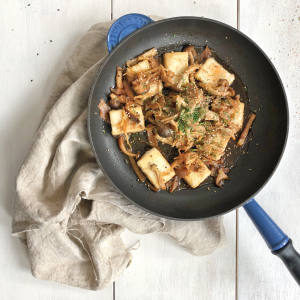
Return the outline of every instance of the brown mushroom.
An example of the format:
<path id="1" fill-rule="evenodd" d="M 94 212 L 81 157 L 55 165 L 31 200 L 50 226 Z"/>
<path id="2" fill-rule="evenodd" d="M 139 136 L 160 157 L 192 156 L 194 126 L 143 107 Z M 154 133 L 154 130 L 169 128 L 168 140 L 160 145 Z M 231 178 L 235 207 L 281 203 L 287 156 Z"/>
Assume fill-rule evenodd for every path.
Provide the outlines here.
<path id="1" fill-rule="evenodd" d="M 124 143 L 124 136 L 120 136 L 118 139 L 118 144 L 122 152 L 127 155 L 131 157 L 138 157 L 139 155 L 140 154 L 135 154 L 130 151 L 132 150 L 127 150 L 126 147 Z"/>
<path id="2" fill-rule="evenodd" d="M 100 111 L 100 116 L 105 122 L 110 123 L 110 121 L 108 113 L 111 109 L 107 103 L 106 104 L 103 98 L 102 98 L 99 103 L 98 107 Z"/>
<path id="3" fill-rule="evenodd" d="M 189 57 L 190 65 L 194 64 L 195 60 L 194 58 L 196 51 L 195 53 L 194 46 L 190 45 L 189 45 L 187 46 L 183 49 L 183 52 L 188 52 Z"/>
<path id="4" fill-rule="evenodd" d="M 133 169 L 138 177 L 138 179 L 142 182 L 143 182 L 147 179 L 146 178 L 139 167 L 138 166 L 134 157 L 130 156 L 128 156 L 129 159 Z"/>
<path id="5" fill-rule="evenodd" d="M 138 118 L 126 108 L 124 108 L 126 114 L 130 120 L 136 123 L 140 123 L 141 122 L 139 118 Z"/>
<path id="6" fill-rule="evenodd" d="M 157 134 L 160 136 L 164 138 L 171 137 L 172 137 L 174 133 L 172 129 L 170 127 L 162 125 L 157 128 Z"/>
<path id="7" fill-rule="evenodd" d="M 116 81 L 116 85 L 117 89 L 121 89 L 123 88 L 122 77 L 123 77 L 122 70 L 120 67 L 117 67 Z"/>
<path id="8" fill-rule="evenodd" d="M 170 190 L 170 193 L 173 193 L 178 186 L 179 184 L 179 177 L 177 176 L 175 176 Z"/>
<path id="9" fill-rule="evenodd" d="M 223 183 L 224 185 L 224 180 L 228 180 L 229 178 L 224 172 L 222 168 L 221 167 L 218 171 L 218 174 L 216 178 L 216 185 L 220 187 L 222 187 Z"/>
<path id="10" fill-rule="evenodd" d="M 203 51 L 202 51 L 197 60 L 198 60 L 198 63 L 202 63 L 202 61 L 207 59 L 208 58 L 212 56 L 212 52 L 210 48 L 207 45 Z"/>
<path id="11" fill-rule="evenodd" d="M 121 107 L 121 102 L 116 99 L 112 99 L 108 101 L 109 106 L 113 109 L 117 109 Z"/>
<path id="12" fill-rule="evenodd" d="M 239 139 L 237 145 L 241 147 L 242 146 L 244 145 L 246 139 L 253 122 L 254 122 L 255 118 L 256 118 L 256 114 L 254 112 L 250 117 L 242 133 L 241 134 Z"/>

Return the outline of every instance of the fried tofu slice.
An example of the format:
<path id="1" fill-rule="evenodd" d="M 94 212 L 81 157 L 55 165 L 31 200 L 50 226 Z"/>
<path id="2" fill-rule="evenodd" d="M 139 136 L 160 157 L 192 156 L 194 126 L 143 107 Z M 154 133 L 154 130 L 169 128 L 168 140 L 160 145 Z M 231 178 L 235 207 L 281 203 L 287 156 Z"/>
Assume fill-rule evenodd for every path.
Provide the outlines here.
<path id="1" fill-rule="evenodd" d="M 150 88 L 148 92 L 144 94 L 136 96 L 135 95 L 135 99 L 138 99 L 143 101 L 155 95 L 156 94 L 161 92 L 163 88 L 163 85 L 161 81 L 156 82 L 158 83 L 154 83 L 150 85 Z"/>
<path id="2" fill-rule="evenodd" d="M 243 125 L 244 113 L 244 103 L 241 103 L 240 101 L 238 110 L 233 116 L 233 123 L 238 126 L 239 130 L 241 129 Z"/>
<path id="3" fill-rule="evenodd" d="M 203 154 L 206 158 L 214 160 L 219 160 L 224 154 L 225 150 L 230 139 L 233 135 L 233 131 L 231 129 L 227 128 L 221 128 L 221 129 L 214 131 L 216 132 L 211 133 L 205 137 L 202 141 L 205 145 L 197 145 L 197 147 Z"/>
<path id="4" fill-rule="evenodd" d="M 135 65 L 131 67 L 127 68 L 126 74 L 128 79 L 130 82 L 133 81 L 134 77 L 134 75 L 141 72 L 145 72 L 151 69 L 151 66 L 148 60 L 145 60 L 141 61 Z"/>
<path id="5" fill-rule="evenodd" d="M 195 188 L 199 186 L 207 177 L 211 175 L 211 172 L 203 162 L 199 160 L 198 163 L 201 167 L 198 171 L 199 172 L 193 172 L 187 176 L 183 178 L 192 188 Z"/>
<path id="6" fill-rule="evenodd" d="M 150 88 L 148 92 L 149 94 L 153 94 L 153 95 L 161 92 L 163 88 L 163 85 L 161 81 L 159 81 L 156 83 L 150 84 Z"/>
<path id="7" fill-rule="evenodd" d="M 156 173 L 152 171 L 151 167 L 152 165 L 156 165 L 157 169 L 161 172 L 163 180 L 164 184 L 165 183 L 175 176 L 175 173 L 173 169 L 162 155 L 156 148 L 152 148 L 152 149 L 148 151 L 137 161 L 137 165 L 139 166 L 142 171 L 154 186 L 158 189 L 160 189 L 160 188 Z"/>
<path id="8" fill-rule="evenodd" d="M 145 125 L 144 116 L 142 112 L 142 108 L 139 106 L 129 107 L 130 112 L 136 116 L 140 121 L 141 122 L 137 123 L 129 119 L 128 115 L 125 113 L 124 109 L 116 110 L 112 110 L 109 112 L 112 130 L 112 134 L 113 136 L 117 136 L 122 134 L 126 132 L 127 133 L 133 133 L 140 132 L 145 130 Z M 126 124 L 127 122 L 127 127 L 125 126 Z"/>
<path id="9" fill-rule="evenodd" d="M 229 85 L 231 85 L 235 79 L 235 75 L 230 73 L 220 64 L 213 58 L 208 58 L 204 63 L 197 73 L 195 74 L 195 78 L 200 81 L 204 83 L 213 84 L 211 85 L 216 85 L 219 79 L 225 79 L 228 81 Z"/>
<path id="10" fill-rule="evenodd" d="M 210 121 L 210 120 L 213 121 L 219 121 L 219 114 L 213 111 L 209 110 L 207 110 L 205 114 L 205 120 Z"/>
<path id="11" fill-rule="evenodd" d="M 176 84 L 181 79 L 182 75 L 186 70 L 188 67 L 188 63 L 189 59 L 188 56 L 188 52 L 173 52 L 169 53 L 164 53 L 163 58 L 163 63 L 165 68 L 174 72 L 176 74 L 173 78 L 173 84 Z M 187 85 L 189 81 L 188 76 L 188 74 L 186 74 L 183 79 L 182 86 L 183 86 Z"/>

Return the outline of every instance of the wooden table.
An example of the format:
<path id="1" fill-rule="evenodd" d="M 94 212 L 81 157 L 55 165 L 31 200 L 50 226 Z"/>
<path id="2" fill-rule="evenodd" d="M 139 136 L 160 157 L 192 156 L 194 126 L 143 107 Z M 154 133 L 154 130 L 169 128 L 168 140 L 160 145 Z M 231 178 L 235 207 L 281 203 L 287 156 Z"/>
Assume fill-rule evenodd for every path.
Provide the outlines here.
<path id="1" fill-rule="evenodd" d="M 194 257 L 183 250 L 165 235 L 155 234 L 141 236 L 127 232 L 123 235 L 128 247 L 140 240 L 142 246 L 136 251 L 133 265 L 111 286 L 100 292 L 86 291 L 55 283 L 42 281 L 32 277 L 25 246 L 11 236 L 12 198 L 15 176 L 38 127 L 48 97 L 60 70 L 79 40 L 94 23 L 115 19 L 127 13 L 155 14 L 166 17 L 181 16 L 201 16 L 224 22 L 242 31 L 256 42 L 272 60 L 282 79 L 289 99 L 290 115 L 290 132 L 287 147 L 281 163 L 275 174 L 256 199 L 292 239 L 296 248 L 300 249 L 300 186 L 299 182 L 300 146 L 300 55 L 300 1 L 222 0 L 139 0 L 68 0 L 37 1 L 31 0 L 1 0 L 0 5 L 1 62 L 0 89 L 1 93 L 0 128 L 1 132 L 0 179 L 1 203 L 0 218 L 1 222 L 0 233 L 0 281 L 1 299 L 43 300 L 54 299 L 148 300 L 159 299 L 168 300 L 221 299 L 300 299 L 300 290 L 279 259 L 272 255 L 242 208 L 225 215 L 225 223 L 228 239 L 227 247 L 207 257 Z"/>

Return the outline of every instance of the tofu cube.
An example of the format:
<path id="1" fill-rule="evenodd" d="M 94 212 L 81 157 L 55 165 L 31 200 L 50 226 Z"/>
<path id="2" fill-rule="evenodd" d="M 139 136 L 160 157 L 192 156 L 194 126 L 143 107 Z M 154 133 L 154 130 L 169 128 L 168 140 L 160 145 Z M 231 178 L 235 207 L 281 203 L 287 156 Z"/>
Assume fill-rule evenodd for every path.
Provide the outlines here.
<path id="1" fill-rule="evenodd" d="M 213 84 L 211 85 L 216 85 L 219 79 L 227 79 L 227 80 L 230 86 L 231 85 L 235 79 L 235 75 L 230 73 L 221 65 L 213 58 L 208 58 L 204 63 L 200 69 L 195 75 L 195 78 L 200 81 L 204 83 Z"/>
<path id="2" fill-rule="evenodd" d="M 215 121 L 219 121 L 219 114 L 213 111 L 209 110 L 207 110 L 205 114 L 205 120 L 209 121 L 210 120 Z"/>
<path id="3" fill-rule="evenodd" d="M 163 58 L 164 67 L 169 70 L 173 71 L 176 74 L 173 78 L 173 84 L 179 83 L 178 82 L 184 72 L 188 67 L 188 63 L 189 59 L 188 56 L 188 52 L 172 52 L 170 53 L 164 53 Z M 182 87 L 183 86 L 187 85 L 189 81 L 188 76 L 188 74 L 186 74 L 182 83 Z"/>
<path id="4" fill-rule="evenodd" d="M 146 152 L 142 157 L 142 158 L 137 161 L 137 165 L 141 168 L 142 171 L 154 186 L 158 189 L 160 188 L 158 181 L 157 176 L 155 172 L 151 170 L 151 165 L 156 165 L 157 169 L 162 173 L 162 177 L 164 182 L 165 183 L 170 180 L 174 175 L 175 177 L 175 173 L 173 169 L 162 155 L 156 148 L 152 148 L 152 149 Z"/>
<path id="5" fill-rule="evenodd" d="M 156 83 L 150 84 L 150 88 L 148 92 L 148 94 L 153 94 L 153 95 L 158 93 L 162 91 L 163 87 L 163 85 L 161 81 L 159 81 Z"/>
<path id="6" fill-rule="evenodd" d="M 141 123 L 137 123 L 129 119 L 127 114 L 125 113 L 124 109 L 117 110 L 113 110 L 109 111 L 110 118 L 112 130 L 112 135 L 116 136 L 125 133 L 125 128 L 124 124 L 128 123 L 127 124 L 126 133 L 131 133 L 140 132 L 145 130 L 145 125 L 144 116 L 142 112 L 142 108 L 139 106 L 135 106 L 137 107 L 130 107 L 129 111 L 139 118 L 140 122 Z"/>
<path id="7" fill-rule="evenodd" d="M 147 71 L 151 69 L 151 66 L 148 60 L 143 60 L 141 61 L 135 65 L 127 69 L 127 73 L 138 73 Z"/>
<path id="8" fill-rule="evenodd" d="M 228 128 L 222 128 L 212 134 L 210 134 L 206 137 L 205 137 L 203 141 L 205 146 L 203 148 L 204 153 L 203 155 L 208 158 L 214 160 L 219 160 L 224 153 L 225 150 L 229 141 L 233 134 L 232 130 Z"/>
<path id="9" fill-rule="evenodd" d="M 244 103 L 239 102 L 241 103 L 239 103 L 239 108 L 237 112 L 233 117 L 233 123 L 235 123 L 239 128 L 240 129 L 241 129 L 243 125 L 244 113 Z"/>
<path id="10" fill-rule="evenodd" d="M 135 99 L 139 99 L 143 101 L 155 95 L 156 94 L 161 92 L 163 88 L 163 85 L 161 81 L 157 81 L 159 82 L 150 85 L 150 88 L 148 92 L 144 94 L 136 96 L 135 95 Z"/>
<path id="11" fill-rule="evenodd" d="M 209 176 L 210 176 L 211 172 L 202 161 L 200 161 L 199 159 L 198 164 L 201 165 L 201 169 L 198 170 L 198 172 L 193 172 L 187 176 L 183 178 L 192 188 L 196 188 L 197 187 Z"/>
<path id="12" fill-rule="evenodd" d="M 144 60 L 131 67 L 127 68 L 127 73 L 126 71 L 127 77 L 130 82 L 134 80 L 134 75 L 138 73 L 147 71 L 151 69 L 151 66 L 148 60 Z"/>

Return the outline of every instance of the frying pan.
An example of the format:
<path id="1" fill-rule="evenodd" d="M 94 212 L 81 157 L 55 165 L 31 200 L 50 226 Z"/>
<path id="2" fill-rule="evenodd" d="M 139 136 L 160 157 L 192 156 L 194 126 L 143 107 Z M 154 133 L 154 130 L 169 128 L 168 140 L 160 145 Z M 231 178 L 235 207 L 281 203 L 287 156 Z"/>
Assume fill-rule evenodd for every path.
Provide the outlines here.
<path id="1" fill-rule="evenodd" d="M 112 26 L 108 35 L 108 48 L 111 52 L 103 63 L 90 95 L 88 121 L 88 126 L 90 141 L 96 158 L 101 168 L 114 186 L 127 198 L 146 211 L 165 218 L 188 221 L 212 218 L 226 213 L 243 205 L 246 211 L 258 229 L 273 253 L 281 258 L 296 281 L 300 286 L 300 256 L 293 247 L 291 240 L 262 209 L 253 198 L 266 184 L 276 169 L 283 154 L 288 134 L 288 106 L 285 91 L 278 73 L 267 56 L 254 42 L 241 32 L 225 24 L 213 20 L 196 17 L 178 17 L 154 22 L 148 17 L 137 14 L 130 14 L 118 19 Z M 252 127 L 253 135 L 253 140 L 249 143 L 248 154 L 239 158 L 235 167 L 230 173 L 230 179 L 221 189 L 211 186 L 210 190 L 200 187 L 192 190 L 188 189 L 172 194 L 166 192 L 154 193 L 136 180 L 136 175 L 124 161 L 124 157 L 118 147 L 116 139 L 110 134 L 110 126 L 99 117 L 98 103 L 101 98 L 107 99 L 110 87 L 115 85 L 115 71 L 117 66 L 122 66 L 125 62 L 151 48 L 155 47 L 160 51 L 170 50 L 178 48 L 186 44 L 190 44 L 201 47 L 207 45 L 216 52 L 221 60 L 226 61 L 229 67 L 236 72 L 237 76 L 247 87 L 249 99 L 253 109 L 257 111 L 257 117 Z"/>

